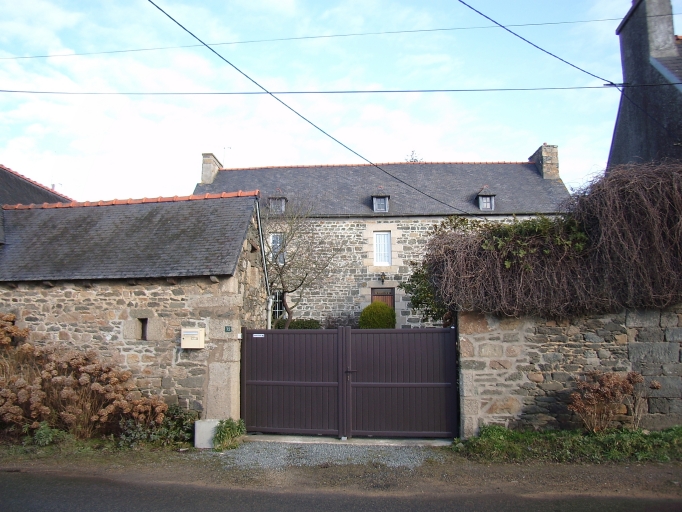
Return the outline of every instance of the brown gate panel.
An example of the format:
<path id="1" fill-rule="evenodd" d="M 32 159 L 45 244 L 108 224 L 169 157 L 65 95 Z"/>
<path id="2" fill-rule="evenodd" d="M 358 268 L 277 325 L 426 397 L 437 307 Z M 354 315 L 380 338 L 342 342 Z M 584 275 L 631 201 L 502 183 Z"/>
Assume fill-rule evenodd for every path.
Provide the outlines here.
<path id="1" fill-rule="evenodd" d="M 248 431 L 291 433 L 339 435 L 339 339 L 336 331 L 326 330 L 295 331 L 291 330 L 244 331 L 242 359 L 242 415 Z"/>
<path id="2" fill-rule="evenodd" d="M 352 330 L 348 327 L 341 327 L 336 330 L 299 330 L 243 331 L 242 356 L 242 414 L 248 431 L 349 436 L 438 437 L 457 437 L 457 411 L 458 403 L 457 378 L 456 329 L 370 330 Z"/>
<path id="3" fill-rule="evenodd" d="M 444 437 L 455 437 L 456 427 L 457 388 L 456 355 L 454 339 L 455 331 L 451 329 L 410 330 L 353 330 L 350 342 L 350 369 L 352 373 L 350 381 L 350 435 L 357 436 Z"/>

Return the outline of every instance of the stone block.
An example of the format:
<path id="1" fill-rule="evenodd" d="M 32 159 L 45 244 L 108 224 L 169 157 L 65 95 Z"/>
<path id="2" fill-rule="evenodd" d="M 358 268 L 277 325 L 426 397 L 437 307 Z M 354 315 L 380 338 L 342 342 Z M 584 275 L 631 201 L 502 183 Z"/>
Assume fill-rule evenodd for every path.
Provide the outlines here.
<path id="1" fill-rule="evenodd" d="M 483 370 L 486 368 L 486 364 L 484 361 L 470 360 L 465 360 L 460 362 L 460 366 L 462 370 Z"/>
<path id="2" fill-rule="evenodd" d="M 213 449 L 213 438 L 215 435 L 216 429 L 220 420 L 216 419 L 210 419 L 208 420 L 200 420 L 195 422 L 195 432 L 194 434 L 195 448 L 204 449 Z"/>
<path id="3" fill-rule="evenodd" d="M 649 377 L 645 378 L 645 384 L 647 388 L 653 379 L 661 384 L 661 389 L 648 389 L 647 391 L 650 397 L 663 398 L 678 398 L 682 397 L 682 378 L 675 376 L 657 376 L 653 377 Z"/>
<path id="4" fill-rule="evenodd" d="M 589 332 L 587 332 L 583 334 L 585 341 L 592 343 L 602 343 L 604 342 L 604 338 L 597 335 L 597 334 Z"/>
<path id="5" fill-rule="evenodd" d="M 668 399 L 669 411 L 670 414 L 678 415 L 682 415 L 682 399 L 680 398 L 670 398 L 672 399 Z"/>
<path id="6" fill-rule="evenodd" d="M 512 365 L 511 361 L 507 360 L 494 360 L 490 362 L 490 368 L 494 370 L 506 370 L 511 369 Z"/>
<path id="7" fill-rule="evenodd" d="M 506 357 L 517 357 L 521 354 L 522 348 L 523 347 L 517 346 L 506 346 L 505 349 L 505 353 Z"/>
<path id="8" fill-rule="evenodd" d="M 463 334 L 473 334 L 489 332 L 490 330 L 486 317 L 482 313 L 466 312 L 461 312 L 458 319 L 459 325 L 459 332 Z"/>
<path id="9" fill-rule="evenodd" d="M 543 374 L 539 372 L 529 372 L 527 375 L 528 379 L 532 382 L 539 383 L 541 383 L 545 381 Z"/>
<path id="10" fill-rule="evenodd" d="M 564 386 L 559 382 L 549 381 L 551 382 L 539 383 L 538 386 L 539 388 L 546 391 L 560 391 L 564 389 Z"/>
<path id="11" fill-rule="evenodd" d="M 549 352 L 544 354 L 543 353 L 542 359 L 547 363 L 551 363 L 560 362 L 564 360 L 564 355 L 556 352 Z"/>
<path id="12" fill-rule="evenodd" d="M 520 341 L 520 337 L 519 333 L 504 333 L 503 336 L 503 342 L 513 343 L 517 343 Z"/>
<path id="13" fill-rule="evenodd" d="M 661 327 L 666 328 L 672 327 L 673 328 L 679 326 L 679 319 L 677 314 L 673 312 L 663 312 L 661 315 L 661 319 L 660 323 Z"/>
<path id="14" fill-rule="evenodd" d="M 658 327 L 660 324 L 661 316 L 659 310 L 647 310 L 638 309 L 626 311 L 626 326 L 630 328 L 649 327 Z"/>
<path id="15" fill-rule="evenodd" d="M 494 344 L 481 344 L 479 347 L 479 357 L 501 357 L 503 354 L 503 346 Z"/>
<path id="16" fill-rule="evenodd" d="M 679 362 L 679 346 L 673 343 L 629 343 L 628 348 L 630 361 L 633 363 L 668 363 Z"/>
<path id="17" fill-rule="evenodd" d="M 669 406 L 668 399 L 664 398 L 649 398 L 648 403 L 649 401 L 649 414 L 669 414 Z"/>
<path id="18" fill-rule="evenodd" d="M 662 365 L 662 374 L 668 376 L 682 376 L 682 364 L 678 363 L 673 363 L 667 364 Z"/>
<path id="19" fill-rule="evenodd" d="M 552 380 L 559 382 L 567 382 L 572 380 L 573 378 L 569 373 L 565 372 L 553 372 L 552 375 Z"/>
<path id="20" fill-rule="evenodd" d="M 521 409 L 521 404 L 516 398 L 509 396 L 511 397 L 502 398 L 494 400 L 488 407 L 485 412 L 488 414 L 505 414 L 514 415 L 518 413 Z"/>
<path id="21" fill-rule="evenodd" d="M 518 372 L 511 373 L 508 377 L 506 377 L 505 381 L 519 381 L 523 378 L 523 374 L 524 373 L 516 371 Z"/>
<path id="22" fill-rule="evenodd" d="M 472 342 L 465 338 L 460 338 L 460 357 L 474 357 L 475 353 L 474 352 L 474 347 Z"/>
<path id="23" fill-rule="evenodd" d="M 479 415 L 480 403 L 479 399 L 475 398 L 465 398 L 462 402 L 462 413 L 467 416 L 475 416 Z"/>
<path id="24" fill-rule="evenodd" d="M 639 329 L 635 339 L 637 342 L 646 343 L 655 343 L 664 341 L 664 334 L 663 330 L 657 327 L 652 328 L 643 328 Z"/>
<path id="25" fill-rule="evenodd" d="M 161 318 L 157 318 L 149 317 L 147 324 L 147 341 L 163 341 L 169 339 L 167 335 L 167 331 L 165 321 Z"/>
<path id="26" fill-rule="evenodd" d="M 628 338 L 627 334 L 618 334 L 614 336 L 614 339 L 617 345 L 627 345 L 628 341 Z"/>
<path id="27" fill-rule="evenodd" d="M 666 341 L 671 342 L 682 342 L 682 328 L 676 327 L 667 328 L 665 332 L 665 337 Z"/>
<path id="28" fill-rule="evenodd" d="M 675 426 L 678 426 L 682 424 L 682 414 L 650 414 L 643 417 L 641 427 L 651 430 L 661 430 Z"/>

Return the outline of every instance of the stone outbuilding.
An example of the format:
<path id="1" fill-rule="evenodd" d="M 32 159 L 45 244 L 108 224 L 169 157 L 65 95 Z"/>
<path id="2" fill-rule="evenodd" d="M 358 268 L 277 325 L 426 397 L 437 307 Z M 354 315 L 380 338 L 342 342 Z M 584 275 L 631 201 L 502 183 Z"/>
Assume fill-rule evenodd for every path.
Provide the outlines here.
<path id="1" fill-rule="evenodd" d="M 98 351 L 101 358 L 131 370 L 138 386 L 145 392 L 160 395 L 168 402 L 201 411 L 203 418 L 240 418 L 239 389 L 240 332 L 242 327 L 259 328 L 265 324 L 267 288 L 262 259 L 258 191 L 154 199 L 4 206 L 0 214 L 0 311 L 16 313 L 19 326 L 31 328 L 30 341 Z M 182 328 L 204 333 L 204 348 L 181 348 Z"/>

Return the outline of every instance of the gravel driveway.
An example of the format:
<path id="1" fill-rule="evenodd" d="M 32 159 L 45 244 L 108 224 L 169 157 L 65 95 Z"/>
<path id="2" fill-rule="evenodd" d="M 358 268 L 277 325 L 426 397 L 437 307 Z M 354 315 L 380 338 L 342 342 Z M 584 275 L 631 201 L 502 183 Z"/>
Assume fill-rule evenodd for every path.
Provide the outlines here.
<path id="1" fill-rule="evenodd" d="M 436 448 L 425 446 L 386 446 L 367 444 L 352 444 L 331 440 L 327 442 L 306 443 L 267 441 L 251 441 L 243 443 L 237 449 L 225 451 L 219 455 L 226 467 L 236 467 L 242 469 L 281 469 L 293 466 L 301 467 L 350 465 L 355 464 L 380 464 L 390 468 L 402 468 L 413 469 L 419 467 L 427 460 L 442 461 L 444 456 Z"/>

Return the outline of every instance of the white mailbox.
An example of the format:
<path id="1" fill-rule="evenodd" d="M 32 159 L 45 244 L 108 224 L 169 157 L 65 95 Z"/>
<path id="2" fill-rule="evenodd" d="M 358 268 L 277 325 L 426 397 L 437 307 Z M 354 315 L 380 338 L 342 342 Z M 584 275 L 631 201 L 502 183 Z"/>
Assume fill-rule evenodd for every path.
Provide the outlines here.
<path id="1" fill-rule="evenodd" d="M 181 349 L 204 349 L 205 340 L 205 328 L 183 328 L 181 331 Z"/>

